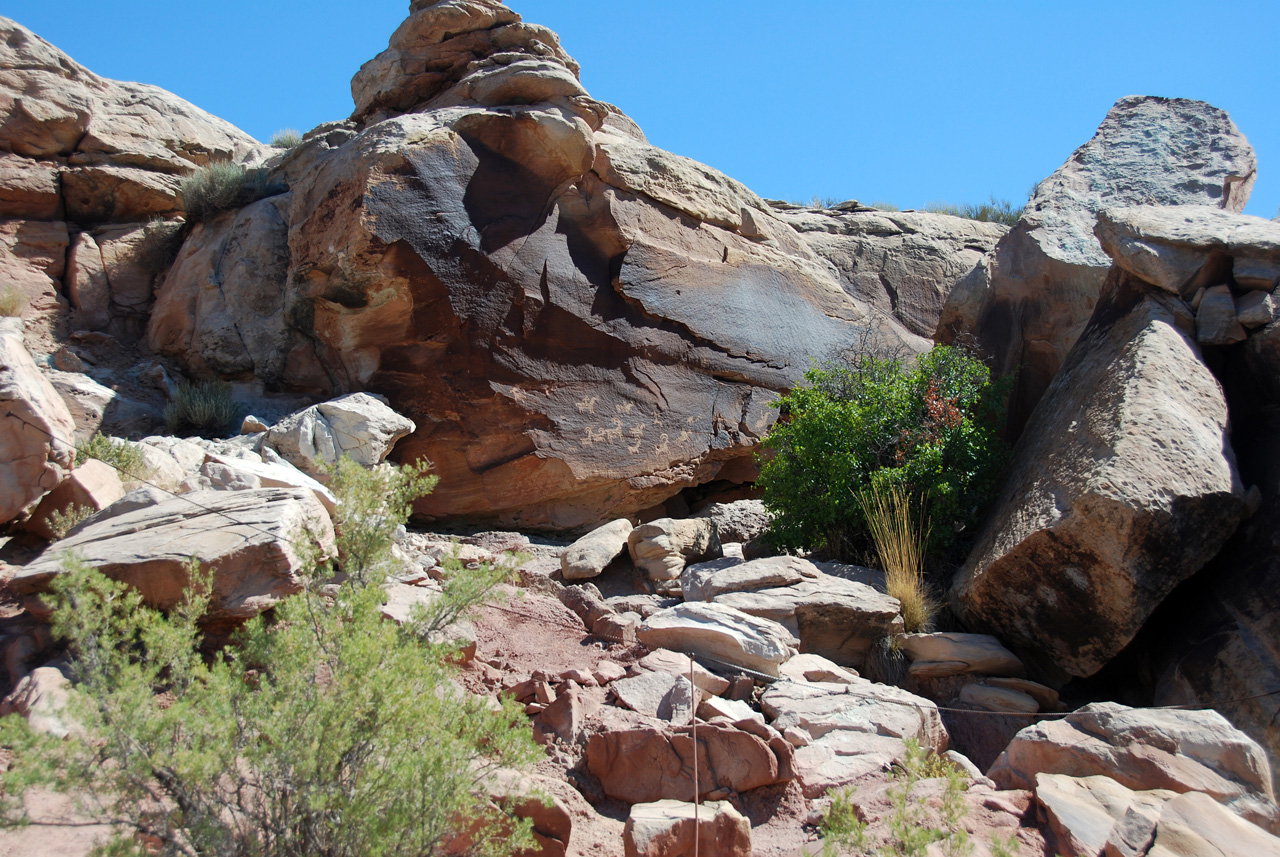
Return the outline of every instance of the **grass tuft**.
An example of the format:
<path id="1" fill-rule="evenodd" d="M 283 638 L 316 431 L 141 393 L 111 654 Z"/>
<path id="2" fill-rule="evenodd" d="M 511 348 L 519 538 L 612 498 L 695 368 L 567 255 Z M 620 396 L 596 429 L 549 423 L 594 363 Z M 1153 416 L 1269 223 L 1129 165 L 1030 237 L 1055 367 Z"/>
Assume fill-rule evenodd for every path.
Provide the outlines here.
<path id="1" fill-rule="evenodd" d="M 27 306 L 27 301 L 21 292 L 13 286 L 6 285 L 0 289 L 0 317 L 21 317 Z"/>
<path id="2" fill-rule="evenodd" d="M 1021 208 L 1015 208 L 1014 204 L 1006 199 L 998 199 L 991 195 L 988 203 L 955 205 L 943 202 L 933 202 L 926 205 L 923 210 L 927 212 L 951 215 L 977 221 L 999 223 L 1012 227 L 1017 223 L 1021 215 Z"/>
<path id="3" fill-rule="evenodd" d="M 181 189 L 184 209 L 188 222 L 197 223 L 210 219 L 224 212 L 236 209 L 273 194 L 283 192 L 284 188 L 269 183 L 263 171 L 246 169 L 243 165 L 230 162 L 215 162 L 202 167 L 182 180 Z"/>
<path id="4" fill-rule="evenodd" d="M 277 131 L 273 134 L 270 141 L 270 145 L 275 148 L 287 150 L 292 148 L 300 144 L 302 140 L 302 134 L 296 129 L 286 128 Z"/>
<path id="5" fill-rule="evenodd" d="M 240 405 L 233 400 L 229 385 L 221 381 L 207 381 L 188 385 L 181 384 L 165 411 L 166 426 L 171 434 L 179 435 L 189 432 L 211 439 L 227 437 L 232 423 L 240 414 Z"/>
<path id="6" fill-rule="evenodd" d="M 905 488 L 899 485 L 880 485 L 873 479 L 868 488 L 860 494 L 859 501 L 864 511 L 873 542 L 886 578 L 886 593 L 900 601 L 905 628 L 908 633 L 928 632 L 939 609 L 937 601 L 931 596 L 923 579 L 923 559 L 930 528 L 926 515 L 922 512 L 917 519 L 912 513 L 912 499 Z"/>

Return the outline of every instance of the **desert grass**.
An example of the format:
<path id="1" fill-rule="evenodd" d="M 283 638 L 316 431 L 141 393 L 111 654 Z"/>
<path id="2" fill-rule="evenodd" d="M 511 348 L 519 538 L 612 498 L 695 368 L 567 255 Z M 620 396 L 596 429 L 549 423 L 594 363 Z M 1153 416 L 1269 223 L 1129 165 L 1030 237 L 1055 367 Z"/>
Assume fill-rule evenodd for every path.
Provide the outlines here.
<path id="1" fill-rule="evenodd" d="M 906 632 L 924 632 L 929 631 L 940 606 L 931 595 L 923 578 L 923 558 L 930 530 L 928 519 L 922 508 L 918 516 L 912 514 L 913 498 L 904 486 L 898 485 L 878 485 L 874 482 L 858 496 L 876 552 L 885 575 L 887 593 L 900 601 Z"/>
<path id="2" fill-rule="evenodd" d="M 290 149 L 300 144 L 302 140 L 302 135 L 298 130 L 290 128 L 286 128 L 277 131 L 273 134 L 270 141 L 270 145 L 275 148 L 284 149 Z"/>
<path id="3" fill-rule="evenodd" d="M 26 301 L 22 293 L 11 285 L 0 288 L 0 317 L 21 317 L 26 307 Z"/>

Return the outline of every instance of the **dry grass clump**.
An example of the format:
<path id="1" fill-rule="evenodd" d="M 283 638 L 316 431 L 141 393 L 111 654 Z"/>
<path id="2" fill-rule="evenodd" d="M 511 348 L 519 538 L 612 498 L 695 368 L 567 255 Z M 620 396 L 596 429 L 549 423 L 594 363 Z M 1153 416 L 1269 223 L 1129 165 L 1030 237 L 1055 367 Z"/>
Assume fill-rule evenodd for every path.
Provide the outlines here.
<path id="1" fill-rule="evenodd" d="M 290 149 L 300 144 L 302 140 L 302 134 L 296 129 L 286 128 L 277 131 L 273 134 L 270 141 L 270 145 L 275 148 L 284 149 Z"/>
<path id="2" fill-rule="evenodd" d="M 4 286 L 0 291 L 0 317 L 20 317 L 25 310 L 27 305 L 25 298 L 20 291 L 11 286 Z"/>
<path id="3" fill-rule="evenodd" d="M 284 192 L 285 187 L 268 181 L 266 173 L 258 169 L 248 169 L 240 164 L 229 162 L 214 162 L 200 168 L 182 180 L 181 189 L 184 212 L 189 223 L 197 223 L 210 219 L 224 212 L 234 210 L 271 195 Z"/>
<path id="4" fill-rule="evenodd" d="M 929 631 L 940 606 L 929 592 L 923 577 L 923 560 L 930 529 L 927 517 L 922 511 L 917 519 L 912 513 L 912 497 L 902 485 L 879 485 L 874 479 L 859 498 L 877 554 L 886 577 L 886 593 L 900 601 L 906 631 L 912 633 Z"/>
<path id="5" fill-rule="evenodd" d="M 221 381 L 206 381 L 189 385 L 180 384 L 172 400 L 166 408 L 164 414 L 167 427 L 171 434 L 180 435 L 190 432 L 206 438 L 214 439 L 226 437 L 230 430 L 232 421 L 240 414 L 240 405 L 233 399 L 230 386 Z"/>

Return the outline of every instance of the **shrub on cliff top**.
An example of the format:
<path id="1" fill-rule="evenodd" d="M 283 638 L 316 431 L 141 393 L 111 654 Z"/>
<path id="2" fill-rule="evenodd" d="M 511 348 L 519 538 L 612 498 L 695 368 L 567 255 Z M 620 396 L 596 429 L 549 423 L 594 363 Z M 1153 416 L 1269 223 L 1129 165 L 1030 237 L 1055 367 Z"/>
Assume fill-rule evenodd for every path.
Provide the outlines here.
<path id="1" fill-rule="evenodd" d="M 269 183 L 264 172 L 231 162 L 214 162 L 200 168 L 182 180 L 180 191 L 183 202 L 183 209 L 188 222 L 197 223 L 210 219 L 224 212 L 236 209 L 275 193 L 283 192 L 284 188 Z"/>
<path id="2" fill-rule="evenodd" d="M 860 352 L 845 361 L 814 368 L 805 374 L 806 382 L 779 399 L 780 419 L 763 442 L 762 471 L 758 482 L 772 516 L 771 537 L 779 548 L 820 550 L 849 559 L 859 559 L 872 547 L 861 497 L 874 480 L 878 487 L 901 486 L 912 496 L 923 496 L 926 516 L 933 522 L 927 549 L 936 556 L 953 550 L 990 495 L 1007 450 L 1001 438 L 1004 385 L 993 383 L 988 368 L 961 349 L 940 345 L 910 361 Z"/>

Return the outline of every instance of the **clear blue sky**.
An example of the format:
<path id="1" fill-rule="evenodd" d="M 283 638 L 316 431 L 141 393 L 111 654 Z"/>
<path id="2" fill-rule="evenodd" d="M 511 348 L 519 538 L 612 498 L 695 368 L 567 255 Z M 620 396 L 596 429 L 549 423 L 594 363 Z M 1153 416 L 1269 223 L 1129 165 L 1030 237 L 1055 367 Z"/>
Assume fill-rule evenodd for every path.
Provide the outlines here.
<path id="1" fill-rule="evenodd" d="M 616 104 L 638 121 L 655 144 L 716 166 L 767 197 L 801 200 L 816 196 L 893 202 L 905 208 L 937 201 L 982 201 L 992 194 L 1021 203 L 1029 189 L 1089 138 L 1113 101 L 1127 94 L 1200 98 L 1227 110 L 1258 151 L 1261 172 L 1247 212 L 1274 218 L 1280 196 L 1280 2 L 1115 2 L 1036 0 L 945 2 L 894 0 L 794 0 L 790 3 L 755 0 L 511 0 L 526 20 L 549 26 L 582 65 L 582 80 L 593 96 Z M 408 12 L 408 0 L 226 0 L 216 3 L 79 0 L 4 0 L 0 13 L 17 19 L 102 76 L 159 84 L 264 140 L 280 127 L 308 128 L 350 114 L 349 80 L 361 63 L 385 48 L 389 35 Z"/>

